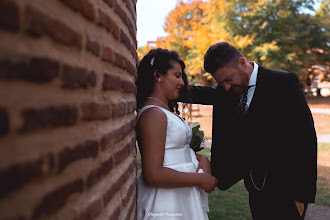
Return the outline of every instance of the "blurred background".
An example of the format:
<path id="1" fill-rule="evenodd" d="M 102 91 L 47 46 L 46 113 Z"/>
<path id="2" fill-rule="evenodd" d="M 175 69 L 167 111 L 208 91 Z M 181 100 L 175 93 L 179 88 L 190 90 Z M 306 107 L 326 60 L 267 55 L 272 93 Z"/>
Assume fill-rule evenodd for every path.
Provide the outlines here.
<path id="1" fill-rule="evenodd" d="M 137 27 L 138 55 L 140 59 L 151 49 L 159 47 L 177 51 L 186 64 L 186 71 L 190 85 L 215 85 L 215 81 L 203 68 L 203 57 L 210 45 L 222 41 L 228 41 L 240 50 L 245 56 L 247 60 L 251 60 L 270 68 L 286 70 L 295 73 L 298 77 L 304 90 L 308 104 L 312 112 L 318 138 L 318 189 L 315 205 L 310 205 L 305 219 L 330 219 L 330 213 L 330 58 L 329 54 L 330 40 L 330 0 L 324 0 L 313 1 L 309 0 L 206 0 L 168 0 L 164 1 L 146 0 L 137 0 Z M 248 197 L 242 181 L 225 192 L 217 190 L 209 195 L 210 210 L 209 219 L 251 219 L 248 203 Z M 201 153 L 210 157 L 210 148 L 212 136 L 212 106 L 206 106 L 192 105 L 188 114 L 184 115 L 188 121 L 198 121 L 208 140 L 206 147 Z M 140 167 L 140 158 L 138 154 L 137 162 Z"/>

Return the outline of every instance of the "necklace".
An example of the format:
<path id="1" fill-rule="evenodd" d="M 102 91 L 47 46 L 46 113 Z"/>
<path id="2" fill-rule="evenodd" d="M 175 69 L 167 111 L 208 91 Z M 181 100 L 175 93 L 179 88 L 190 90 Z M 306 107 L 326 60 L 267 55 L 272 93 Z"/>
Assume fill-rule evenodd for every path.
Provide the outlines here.
<path id="1" fill-rule="evenodd" d="M 152 99 L 159 102 L 160 103 L 166 107 L 166 108 L 170 110 L 168 106 L 159 100 L 155 98 L 151 97 L 147 97 L 147 98 Z"/>

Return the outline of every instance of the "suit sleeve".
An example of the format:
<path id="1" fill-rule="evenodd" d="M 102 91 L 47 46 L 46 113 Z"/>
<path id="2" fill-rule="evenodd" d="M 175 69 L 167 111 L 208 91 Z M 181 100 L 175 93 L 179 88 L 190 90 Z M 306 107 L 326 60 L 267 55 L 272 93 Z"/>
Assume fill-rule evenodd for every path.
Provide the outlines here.
<path id="1" fill-rule="evenodd" d="M 210 87 L 212 86 L 189 86 L 190 90 L 191 100 L 193 104 L 213 105 L 216 101 L 217 86 L 216 88 L 216 86 Z"/>
<path id="2" fill-rule="evenodd" d="M 294 74 L 290 73 L 285 81 L 286 87 L 285 91 L 287 91 L 283 98 L 285 99 L 287 110 L 287 115 L 283 117 L 287 120 L 288 144 L 287 152 L 290 163 L 287 172 L 288 182 L 293 199 L 302 202 L 314 202 L 316 191 L 317 167 L 317 140 L 312 115 L 307 103 L 300 84 L 297 78 Z"/>

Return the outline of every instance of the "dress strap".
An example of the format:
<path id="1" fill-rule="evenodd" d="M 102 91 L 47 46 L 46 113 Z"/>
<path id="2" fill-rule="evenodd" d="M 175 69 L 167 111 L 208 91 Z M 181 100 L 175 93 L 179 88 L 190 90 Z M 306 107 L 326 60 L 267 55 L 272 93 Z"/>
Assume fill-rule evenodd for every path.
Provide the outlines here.
<path id="1" fill-rule="evenodd" d="M 165 114 L 166 116 L 166 113 L 164 109 L 156 105 L 147 105 L 143 107 L 139 110 L 139 111 L 137 115 L 137 122 L 139 118 L 142 113 L 146 110 L 150 108 L 155 107 L 160 108 Z"/>

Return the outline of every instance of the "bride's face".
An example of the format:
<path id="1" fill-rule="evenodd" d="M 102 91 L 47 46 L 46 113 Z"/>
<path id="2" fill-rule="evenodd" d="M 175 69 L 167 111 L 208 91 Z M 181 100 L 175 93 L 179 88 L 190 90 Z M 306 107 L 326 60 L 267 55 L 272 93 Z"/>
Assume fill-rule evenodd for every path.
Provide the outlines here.
<path id="1" fill-rule="evenodd" d="M 184 82 L 182 78 L 182 69 L 179 63 L 174 61 L 172 61 L 173 68 L 169 69 L 166 75 L 162 75 L 161 78 L 161 88 L 163 93 L 166 97 L 168 100 L 172 100 L 177 99 L 181 89 L 184 84 Z"/>

